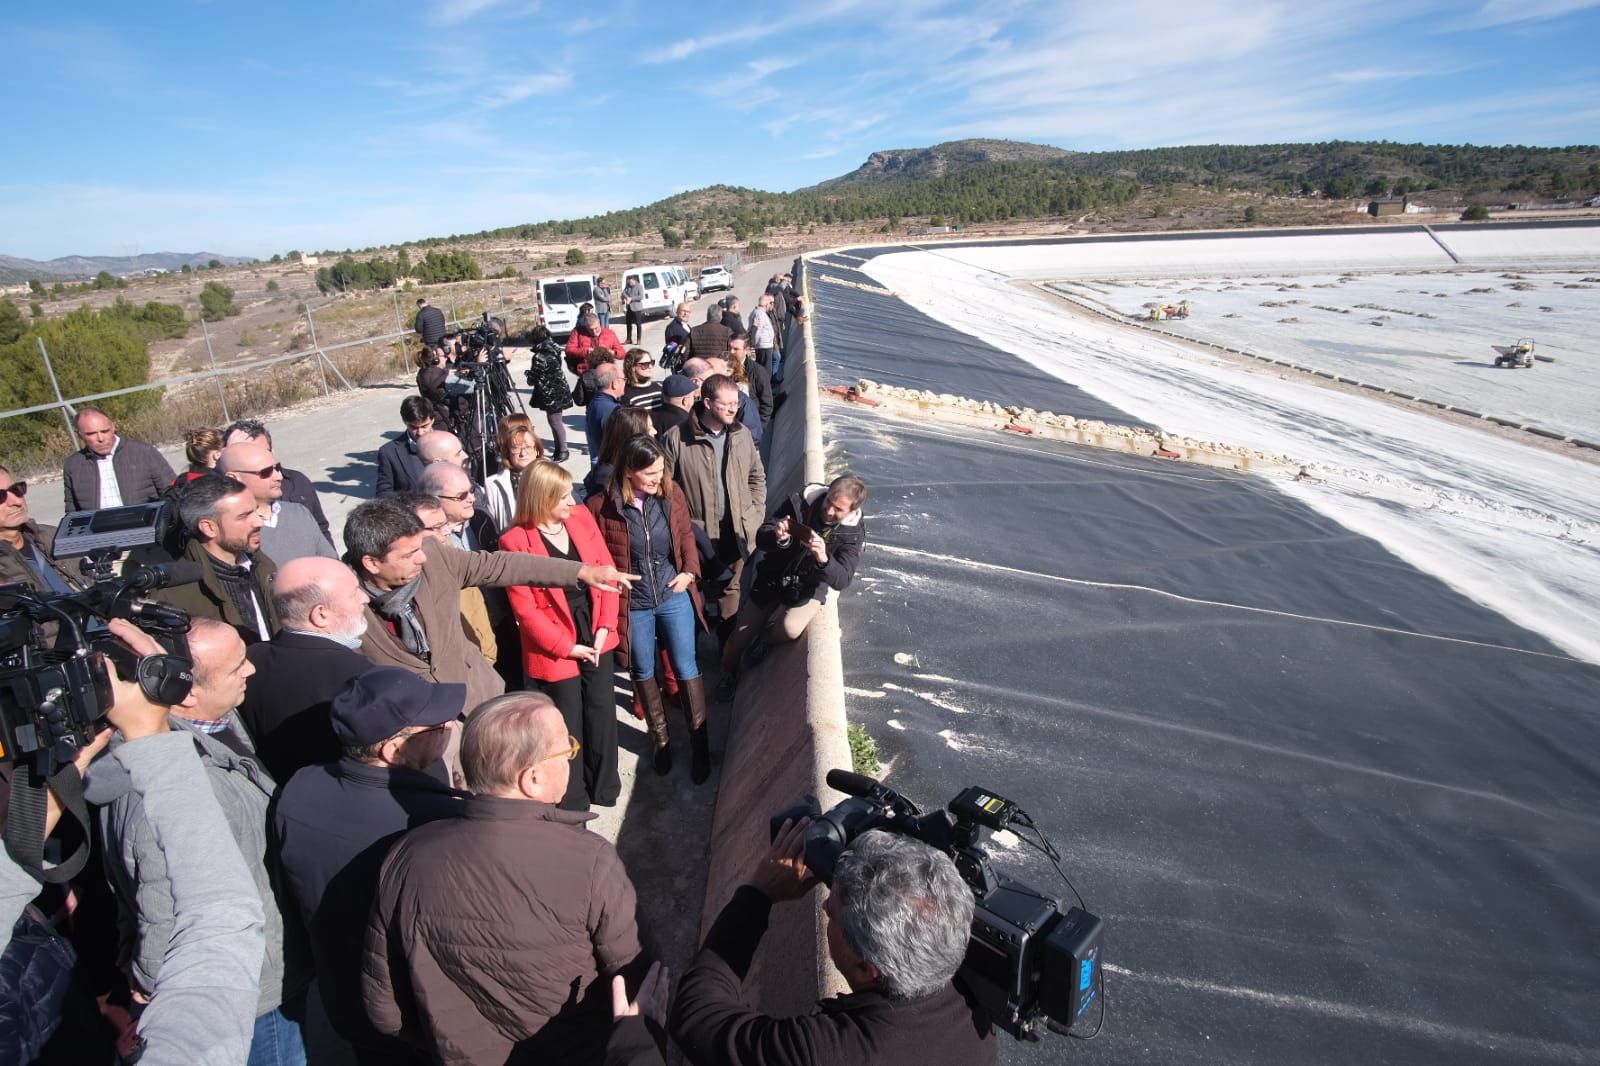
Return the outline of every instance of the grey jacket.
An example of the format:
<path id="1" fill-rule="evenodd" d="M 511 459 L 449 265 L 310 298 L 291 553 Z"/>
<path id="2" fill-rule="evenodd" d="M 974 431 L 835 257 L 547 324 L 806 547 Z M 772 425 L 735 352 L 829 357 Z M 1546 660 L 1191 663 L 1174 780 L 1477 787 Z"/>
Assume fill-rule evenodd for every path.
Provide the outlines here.
<path id="1" fill-rule="evenodd" d="M 693 520 L 714 541 L 719 537 L 724 516 L 728 513 L 744 559 L 755 551 L 755 537 L 766 516 L 766 475 L 751 432 L 738 422 L 727 428 L 726 460 L 719 469 L 714 448 L 703 427 L 704 402 L 696 402 L 687 421 L 664 434 L 658 441 L 665 455 L 667 471 L 684 494 Z"/>
<path id="2" fill-rule="evenodd" d="M 175 474 L 165 459 L 153 446 L 120 437 L 112 461 L 123 503 L 129 505 L 155 500 L 172 484 Z M 67 513 L 98 509 L 100 494 L 99 462 L 86 447 L 67 457 L 63 467 L 65 508 Z"/>
<path id="3" fill-rule="evenodd" d="M 186 733 L 172 732 L 123 744 L 100 761 L 113 764 L 142 802 L 156 848 L 171 868 L 181 871 L 171 891 L 174 915 L 162 973 L 150 1005 L 141 1016 L 138 1031 L 146 1046 L 140 1062 L 148 1066 L 233 1066 L 246 1060 L 255 1022 L 263 944 L 263 904 L 238 848 L 230 842 L 226 824 L 206 785 L 198 752 Z M 40 887 L 6 855 L 0 852 L 0 953 L 9 940 L 14 920 Z"/>
<path id="4" fill-rule="evenodd" d="M 165 956 L 176 933 L 181 892 L 174 892 L 161 836 L 114 742 L 112 757 L 97 760 L 90 768 L 84 793 L 89 802 L 101 807 L 107 876 L 119 900 L 119 920 L 128 972 L 134 987 L 148 994 L 159 986 Z M 241 853 L 252 878 L 264 917 L 265 953 L 261 964 L 256 1016 L 275 1008 L 283 1002 L 286 984 L 283 921 L 273 893 L 267 865 L 268 805 L 276 786 L 253 756 L 241 756 L 220 741 L 193 729 L 184 719 L 171 717 L 174 733 L 187 738 L 204 768 L 229 833 L 208 835 L 204 847 L 219 854 Z M 245 748 L 252 751 L 248 733 L 232 711 L 226 719 Z M 294 991 L 307 976 L 293 974 Z"/>

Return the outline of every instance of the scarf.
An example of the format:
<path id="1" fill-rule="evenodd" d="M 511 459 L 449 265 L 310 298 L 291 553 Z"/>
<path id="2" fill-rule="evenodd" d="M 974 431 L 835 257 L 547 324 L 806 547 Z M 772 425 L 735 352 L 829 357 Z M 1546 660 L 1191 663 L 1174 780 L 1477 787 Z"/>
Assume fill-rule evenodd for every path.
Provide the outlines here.
<path id="1" fill-rule="evenodd" d="M 261 640 L 268 640 L 272 634 L 263 631 L 265 618 L 252 570 L 252 557 L 247 554 L 242 556 L 240 562 L 236 565 L 226 563 L 208 554 L 208 559 L 220 583 L 245 625 L 257 631 Z"/>
<path id="2" fill-rule="evenodd" d="M 431 661 L 431 649 L 419 619 L 413 607 L 413 600 L 420 587 L 422 574 L 407 584 L 387 592 L 378 590 L 369 584 L 363 583 L 362 588 L 369 596 L 372 608 L 380 617 L 394 624 L 398 635 L 408 651 L 425 661 Z"/>

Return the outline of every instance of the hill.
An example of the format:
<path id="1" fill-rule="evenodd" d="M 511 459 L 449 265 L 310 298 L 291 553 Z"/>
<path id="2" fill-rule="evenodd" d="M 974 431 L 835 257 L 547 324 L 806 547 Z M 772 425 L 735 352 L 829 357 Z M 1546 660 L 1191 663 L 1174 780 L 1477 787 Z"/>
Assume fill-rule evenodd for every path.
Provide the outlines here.
<path id="1" fill-rule="evenodd" d="M 225 256 L 209 252 L 184 253 L 159 252 L 130 256 L 66 256 L 44 261 L 0 255 L 0 284 L 16 284 L 35 278 L 44 281 L 89 279 L 104 270 L 116 277 L 150 269 L 177 270 L 184 266 L 201 267 L 216 259 L 226 265 L 236 265 L 253 261 L 247 257 Z"/>
<path id="2" fill-rule="evenodd" d="M 1444 205 L 1476 201 L 1497 202 L 1600 195 L 1600 146 L 1554 148 L 1354 142 L 1266 145 L 1207 145 L 1106 152 L 1072 152 L 1049 146 L 998 140 L 966 140 L 926 148 L 875 152 L 855 172 L 786 194 L 722 185 L 682 193 L 641 207 L 578 219 L 532 223 L 417 243 L 451 243 L 469 237 L 538 240 L 659 236 L 669 250 L 689 242 L 706 247 L 729 231 L 737 242 L 758 238 L 774 228 L 880 220 L 891 229 L 906 217 L 959 225 L 1113 211 L 1125 215 L 1135 207 L 1159 215 L 1197 193 L 1343 202 L 1357 197 L 1426 196 Z"/>
<path id="3" fill-rule="evenodd" d="M 1045 163 L 1061 162 L 1080 154 L 1055 147 L 1024 142 L 988 139 L 968 139 L 917 149 L 894 149 L 871 153 L 865 163 L 855 171 L 796 192 L 803 193 L 842 189 L 849 186 L 915 181 L 942 177 L 949 173 L 986 163 L 1014 162 Z"/>

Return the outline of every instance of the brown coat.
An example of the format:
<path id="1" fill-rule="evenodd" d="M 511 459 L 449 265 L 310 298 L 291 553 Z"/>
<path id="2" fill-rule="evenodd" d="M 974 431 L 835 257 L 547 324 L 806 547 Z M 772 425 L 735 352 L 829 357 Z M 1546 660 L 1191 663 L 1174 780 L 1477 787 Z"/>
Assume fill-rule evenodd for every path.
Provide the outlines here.
<path id="1" fill-rule="evenodd" d="M 719 538 L 725 500 L 731 508 L 733 531 L 739 542 L 741 557 L 748 558 L 755 550 L 755 538 L 766 517 L 766 473 L 750 431 L 739 422 L 727 427 L 726 461 L 719 471 L 715 451 L 702 424 L 704 402 L 696 402 L 687 421 L 664 434 L 658 441 L 666 457 L 666 472 L 684 492 L 692 518 L 714 542 Z M 725 477 L 727 493 L 722 492 Z"/>
<path id="2" fill-rule="evenodd" d="M 701 323 L 691 328 L 688 346 L 688 357 L 708 358 L 725 356 L 728 351 L 728 344 L 733 332 L 719 321 Z"/>
<path id="3" fill-rule="evenodd" d="M 505 691 L 504 682 L 480 651 L 468 642 L 462 620 L 461 590 L 470 587 L 504 587 L 521 584 L 544 586 L 576 586 L 580 564 L 515 552 L 464 552 L 430 538 L 422 539 L 425 556 L 421 584 L 413 603 L 432 651 L 427 662 L 412 654 L 370 607 L 366 608 L 367 624 L 360 651 L 376 666 L 398 666 L 430 681 L 464 683 L 468 689 L 465 707 L 469 710 Z"/>
<path id="4" fill-rule="evenodd" d="M 480 795 L 468 800 L 463 818 L 431 823 L 411 831 L 396 844 L 384 863 L 368 932 L 362 992 L 369 1018 L 382 1033 L 405 1036 L 430 1060 L 446 1064 L 521 1063 L 598 1063 L 611 1027 L 609 979 L 639 955 L 635 892 L 614 846 L 583 826 L 595 816 L 526 800 Z"/>
<path id="5" fill-rule="evenodd" d="M 35 567 L 32 559 L 19 552 L 8 543 L 0 542 L 0 585 L 22 583 L 30 586 L 39 592 L 47 593 L 49 589 Z M 25 542 L 29 542 L 43 560 L 43 564 L 49 567 L 70 587 L 75 589 L 83 587 L 83 578 L 74 568 L 70 569 L 55 561 L 49 554 L 55 535 L 55 527 L 38 525 L 30 521 L 21 529 Z"/>
<path id="6" fill-rule="evenodd" d="M 153 598 L 184 610 L 192 616 L 218 619 L 234 627 L 247 645 L 276 634 L 282 625 L 272 603 L 271 591 L 272 583 L 277 568 L 275 562 L 263 552 L 254 553 L 252 568 L 257 593 L 269 631 L 265 638 L 256 636 L 255 618 L 246 619 L 235 605 L 232 598 L 220 582 L 211 564 L 213 557 L 205 551 L 200 541 L 191 539 L 182 558 L 200 565 L 202 576 L 198 581 L 174 586 L 157 592 Z"/>
<path id="7" fill-rule="evenodd" d="M 112 468 L 116 476 L 123 505 L 132 505 L 157 500 L 174 480 L 174 472 L 160 452 L 151 445 L 121 437 L 113 454 Z M 65 512 L 99 509 L 100 479 L 98 458 L 85 447 L 67 457 L 62 468 Z"/>
<path id="8" fill-rule="evenodd" d="M 681 573 L 688 572 L 696 578 L 687 589 L 702 630 L 707 628 L 703 615 L 703 603 L 699 585 L 702 569 L 689 511 L 682 492 L 674 486 L 667 510 L 673 548 L 673 565 Z M 594 515 L 609 553 L 619 569 L 632 574 L 631 543 L 627 521 L 619 509 L 617 499 L 607 491 L 586 498 L 584 504 Z M 618 639 L 617 654 L 620 662 L 629 662 L 629 608 L 625 597 L 618 612 L 616 635 Z"/>

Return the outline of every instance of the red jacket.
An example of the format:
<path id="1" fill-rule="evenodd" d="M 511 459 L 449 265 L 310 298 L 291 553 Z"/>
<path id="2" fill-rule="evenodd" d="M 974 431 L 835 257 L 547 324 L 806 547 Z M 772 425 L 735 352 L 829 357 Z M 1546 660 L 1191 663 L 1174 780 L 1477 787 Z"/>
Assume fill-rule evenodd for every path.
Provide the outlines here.
<path id="1" fill-rule="evenodd" d="M 626 358 L 626 349 L 614 332 L 607 327 L 602 327 L 597 337 L 592 338 L 580 329 L 573 329 L 565 348 L 569 368 L 576 374 L 582 374 L 587 368 L 588 354 L 597 346 L 612 350 L 620 361 Z"/>
<path id="2" fill-rule="evenodd" d="M 567 657 L 576 643 L 576 629 L 563 589 L 522 586 L 506 588 L 521 636 L 524 668 L 531 678 L 552 683 L 578 676 L 579 663 Z M 615 564 L 592 514 L 584 507 L 575 507 L 565 524 L 575 548 L 585 564 L 608 566 Z M 603 653 L 618 647 L 619 593 L 603 591 L 588 587 L 593 630 L 606 629 L 605 644 L 597 650 Z M 528 526 L 513 526 L 500 535 L 499 551 L 518 551 L 543 556 L 550 555 L 536 529 Z"/>

